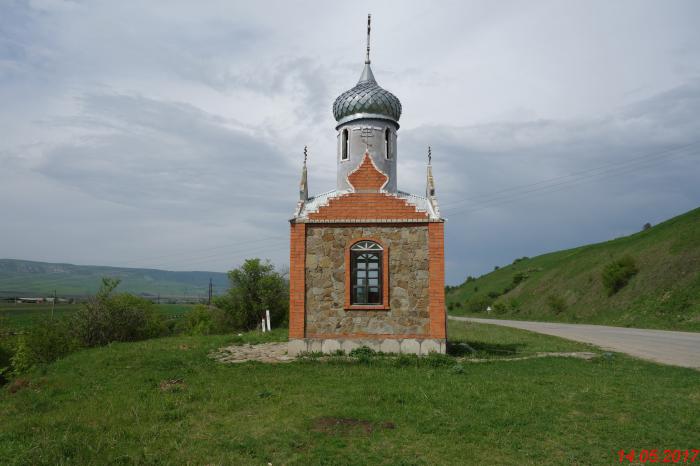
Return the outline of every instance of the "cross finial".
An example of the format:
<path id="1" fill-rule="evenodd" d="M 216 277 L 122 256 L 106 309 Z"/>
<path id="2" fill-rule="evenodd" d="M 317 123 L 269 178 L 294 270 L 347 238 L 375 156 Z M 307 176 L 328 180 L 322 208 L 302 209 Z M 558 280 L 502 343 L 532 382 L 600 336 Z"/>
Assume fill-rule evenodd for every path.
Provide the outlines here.
<path id="1" fill-rule="evenodd" d="M 306 144 L 304 147 L 304 165 L 306 165 L 308 156 L 308 152 Z"/>
<path id="2" fill-rule="evenodd" d="M 370 44 L 371 22 L 371 14 L 368 14 L 367 21 L 367 38 L 366 57 L 365 64 L 370 64 Z"/>
<path id="3" fill-rule="evenodd" d="M 428 164 L 431 165 L 432 155 L 431 147 L 429 145 L 428 147 Z"/>

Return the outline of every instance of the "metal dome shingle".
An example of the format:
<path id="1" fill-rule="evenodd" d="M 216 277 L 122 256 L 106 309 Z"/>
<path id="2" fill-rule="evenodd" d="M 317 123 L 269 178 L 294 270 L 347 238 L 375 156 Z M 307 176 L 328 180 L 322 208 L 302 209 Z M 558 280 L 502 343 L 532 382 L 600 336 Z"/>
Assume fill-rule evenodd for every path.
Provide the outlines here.
<path id="1" fill-rule="evenodd" d="M 371 114 L 384 116 L 398 122 L 400 117 L 402 108 L 399 99 L 390 92 L 379 86 L 376 81 L 368 64 L 367 63 L 359 82 L 351 89 L 341 94 L 335 101 L 333 105 L 333 114 L 336 122 L 355 114 Z"/>

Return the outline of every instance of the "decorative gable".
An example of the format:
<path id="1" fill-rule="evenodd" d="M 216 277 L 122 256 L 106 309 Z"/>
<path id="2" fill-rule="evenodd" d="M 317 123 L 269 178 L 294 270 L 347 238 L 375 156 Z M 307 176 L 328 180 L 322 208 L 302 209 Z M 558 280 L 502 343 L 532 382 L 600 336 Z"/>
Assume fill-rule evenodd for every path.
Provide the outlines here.
<path id="1" fill-rule="evenodd" d="M 389 178 L 376 167 L 368 153 L 366 152 L 360 165 L 352 172 L 348 176 L 348 181 L 355 192 L 380 192 L 387 182 Z"/>

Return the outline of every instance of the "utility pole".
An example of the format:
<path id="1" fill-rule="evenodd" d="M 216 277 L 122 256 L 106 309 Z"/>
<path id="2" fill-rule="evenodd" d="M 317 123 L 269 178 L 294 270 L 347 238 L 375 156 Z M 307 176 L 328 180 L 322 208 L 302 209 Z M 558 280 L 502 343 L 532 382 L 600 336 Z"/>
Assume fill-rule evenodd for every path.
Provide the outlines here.
<path id="1" fill-rule="evenodd" d="M 212 278 L 210 277 L 209 283 L 208 294 L 208 305 L 211 306 L 212 300 L 213 286 L 212 282 Z"/>
<path id="2" fill-rule="evenodd" d="M 51 316 L 52 321 L 54 317 L 54 313 L 56 302 L 57 297 L 56 299 L 57 294 L 55 289 L 52 303 Z"/>

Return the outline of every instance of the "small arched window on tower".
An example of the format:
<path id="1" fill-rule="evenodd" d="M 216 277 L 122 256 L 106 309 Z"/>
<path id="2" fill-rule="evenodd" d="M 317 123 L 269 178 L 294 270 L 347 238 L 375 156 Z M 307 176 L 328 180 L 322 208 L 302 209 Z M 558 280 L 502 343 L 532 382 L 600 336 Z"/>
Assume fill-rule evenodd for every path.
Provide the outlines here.
<path id="1" fill-rule="evenodd" d="M 384 133 L 385 151 L 386 157 L 387 159 L 391 159 L 391 133 L 390 129 L 387 128 Z"/>
<path id="2" fill-rule="evenodd" d="M 378 244 L 372 241 L 360 241 L 352 246 L 350 250 L 351 256 L 351 305 L 378 305 L 382 304 L 382 260 L 383 248 Z"/>
<path id="3" fill-rule="evenodd" d="M 341 134 L 341 160 L 346 160 L 348 159 L 349 149 L 349 138 L 348 129 L 344 129 Z"/>

